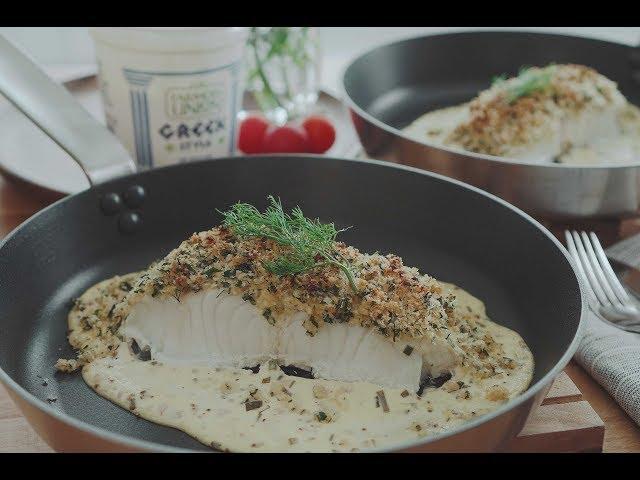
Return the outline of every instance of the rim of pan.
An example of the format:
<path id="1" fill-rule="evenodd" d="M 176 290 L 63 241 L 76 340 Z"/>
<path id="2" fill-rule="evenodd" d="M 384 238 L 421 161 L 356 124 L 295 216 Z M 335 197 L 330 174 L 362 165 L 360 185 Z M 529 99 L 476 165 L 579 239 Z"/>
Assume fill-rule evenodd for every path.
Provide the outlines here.
<path id="1" fill-rule="evenodd" d="M 430 443 L 464 432 L 500 416 L 531 399 L 546 385 L 560 373 L 568 363 L 576 350 L 585 327 L 586 300 L 585 291 L 573 260 L 559 241 L 542 225 L 523 211 L 494 195 L 475 187 L 445 176 L 413 167 L 376 160 L 364 159 L 347 159 L 317 155 L 275 154 L 254 156 L 254 157 L 275 158 L 283 157 L 304 158 L 325 162 L 342 162 L 373 165 L 378 167 L 403 170 L 452 184 L 485 197 L 512 211 L 516 215 L 533 225 L 549 240 L 556 246 L 571 267 L 579 286 L 581 303 L 579 322 L 570 344 L 556 364 L 536 382 L 525 391 L 489 413 L 444 432 L 425 439 L 405 441 L 386 448 L 366 449 L 370 452 L 385 451 L 395 451 Z M 26 402 L 54 418 L 70 426 L 108 441 L 139 450 L 166 452 L 195 452 L 193 450 L 135 438 L 110 431 L 101 427 L 97 427 L 57 410 L 36 397 L 11 378 L 0 366 L 0 381 Z M 47 215 L 49 211 L 93 189 L 89 189 L 74 195 L 68 196 L 57 201 L 35 214 L 0 241 L 0 254 L 7 243 L 27 225 L 42 215 Z M 195 161 L 185 165 L 196 165 L 226 160 L 241 161 L 243 157 L 222 157 L 217 159 Z M 184 165 L 172 165 L 154 169 L 152 172 L 182 168 Z M 120 181 L 146 174 L 142 172 L 133 174 L 115 179 Z"/>
<path id="2" fill-rule="evenodd" d="M 519 165 L 524 166 L 574 170 L 579 169 L 591 169 L 589 170 L 635 168 L 640 167 L 640 160 L 632 163 L 601 165 L 573 165 L 550 163 L 538 163 L 510 158 L 472 152 L 459 148 L 435 144 L 425 140 L 420 140 L 409 136 L 402 130 L 394 127 L 379 120 L 353 100 L 346 87 L 346 77 L 352 67 L 367 56 L 381 49 L 426 38 L 430 38 L 460 36 L 472 34 L 482 35 L 487 34 L 526 35 L 542 37 L 552 37 L 571 38 L 618 47 L 635 48 L 625 44 L 583 36 L 529 31 L 471 30 L 429 35 L 415 36 L 383 44 L 366 50 L 350 61 L 341 74 L 340 93 L 348 108 L 352 109 L 360 116 L 377 127 L 406 141 L 474 159 L 478 159 L 511 165 Z"/>

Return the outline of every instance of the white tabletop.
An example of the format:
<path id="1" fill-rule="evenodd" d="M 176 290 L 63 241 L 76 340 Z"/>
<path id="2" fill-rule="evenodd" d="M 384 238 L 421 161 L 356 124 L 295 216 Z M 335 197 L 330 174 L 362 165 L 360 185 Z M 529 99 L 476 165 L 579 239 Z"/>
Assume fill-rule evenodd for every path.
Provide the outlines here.
<path id="1" fill-rule="evenodd" d="M 340 78 L 343 70 L 350 60 L 359 54 L 378 45 L 391 41 L 420 35 L 469 30 L 522 30 L 559 33 L 566 33 L 603 39 L 629 44 L 640 44 L 640 27 L 445 27 L 319 27 L 323 60 L 321 86 L 332 93 L 339 92 Z M 92 41 L 86 27 L 62 27 L 58 28 L 46 27 L 0 27 L 0 34 L 4 35 L 49 70 L 55 70 L 60 72 L 61 77 L 66 77 L 75 69 L 81 72 L 91 67 L 95 69 Z"/>

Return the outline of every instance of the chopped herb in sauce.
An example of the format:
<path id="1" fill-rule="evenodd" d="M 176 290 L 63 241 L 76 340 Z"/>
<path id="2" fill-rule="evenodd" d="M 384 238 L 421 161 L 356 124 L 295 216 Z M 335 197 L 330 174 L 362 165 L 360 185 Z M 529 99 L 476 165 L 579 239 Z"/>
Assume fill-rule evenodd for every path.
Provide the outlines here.
<path id="1" fill-rule="evenodd" d="M 280 368 L 286 375 L 290 376 L 294 376 L 304 378 L 313 379 L 314 377 L 312 371 L 307 370 L 291 365 L 285 366 L 280 366 Z"/>
<path id="2" fill-rule="evenodd" d="M 381 405 L 382 406 L 383 412 L 387 413 L 390 411 L 385 394 L 384 390 L 376 391 L 376 395 L 380 406 Z"/>
<path id="3" fill-rule="evenodd" d="M 326 422 L 328 418 L 327 414 L 323 411 L 320 411 L 315 414 L 316 419 L 320 422 Z"/>
<path id="4" fill-rule="evenodd" d="M 246 411 L 250 411 L 262 407 L 263 403 L 261 400 L 254 400 L 252 401 L 248 401 L 245 403 L 245 407 Z"/>

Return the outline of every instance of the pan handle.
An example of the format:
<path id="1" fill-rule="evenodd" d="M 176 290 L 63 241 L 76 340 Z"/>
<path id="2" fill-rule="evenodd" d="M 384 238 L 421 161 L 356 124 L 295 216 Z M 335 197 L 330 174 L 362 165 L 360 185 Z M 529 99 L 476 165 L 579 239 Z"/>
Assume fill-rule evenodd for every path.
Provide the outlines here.
<path id="1" fill-rule="evenodd" d="M 91 184 L 98 184 L 118 176 L 135 172 L 135 164 L 127 151 L 114 135 L 90 115 L 73 97 L 64 87 L 54 82 L 31 60 L 0 35 L 0 92 L 48 136 L 70 155 L 83 169 Z"/>

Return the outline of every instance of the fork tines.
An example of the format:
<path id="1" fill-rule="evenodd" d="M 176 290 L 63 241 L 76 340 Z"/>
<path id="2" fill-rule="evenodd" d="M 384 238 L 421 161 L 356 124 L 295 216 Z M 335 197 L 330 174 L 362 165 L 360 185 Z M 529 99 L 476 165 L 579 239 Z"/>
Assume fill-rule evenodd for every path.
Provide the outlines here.
<path id="1" fill-rule="evenodd" d="M 587 287 L 591 287 L 592 295 L 601 306 L 622 306 L 631 303 L 631 299 L 618 279 L 613 270 L 596 235 L 592 232 L 587 233 L 583 231 L 579 233 L 575 231 L 565 231 L 567 247 L 571 255 L 575 260 L 579 271 Z"/>

